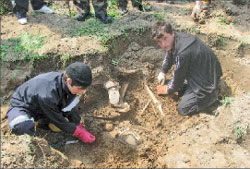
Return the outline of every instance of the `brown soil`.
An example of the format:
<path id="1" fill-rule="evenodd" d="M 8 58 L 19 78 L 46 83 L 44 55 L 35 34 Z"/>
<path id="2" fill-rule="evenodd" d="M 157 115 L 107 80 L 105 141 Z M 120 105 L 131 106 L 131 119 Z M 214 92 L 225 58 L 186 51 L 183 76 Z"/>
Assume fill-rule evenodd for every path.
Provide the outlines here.
<path id="1" fill-rule="evenodd" d="M 62 2 L 56 2 L 59 8 L 54 11 L 58 14 L 50 15 L 35 15 L 31 9 L 29 15 L 29 25 L 19 25 L 13 15 L 2 16 L 1 33 L 3 44 L 6 39 L 19 37 L 23 32 L 38 33 L 46 36 L 46 44 L 38 52 L 44 55 L 70 55 L 75 57 L 70 62 L 77 60 L 86 61 L 92 67 L 94 76 L 94 83 L 88 90 L 86 94 L 86 102 L 82 97 L 82 121 L 87 129 L 96 136 L 96 141 L 92 144 L 85 144 L 81 142 L 65 145 L 63 142 L 76 139 L 66 134 L 38 129 L 36 137 L 18 136 L 11 134 L 7 126 L 6 112 L 8 105 L 8 100 L 16 87 L 31 77 L 43 72 L 52 71 L 60 71 L 64 68 L 61 60 L 57 58 L 40 60 L 32 64 L 22 61 L 2 64 L 1 89 L 2 97 L 1 120 L 1 167 L 6 168 L 46 167 L 53 168 L 73 167 L 78 168 L 88 167 L 101 168 L 142 168 L 155 167 L 159 168 L 194 167 L 203 168 L 216 167 L 250 167 L 249 117 L 250 107 L 250 77 L 250 41 L 249 22 L 250 10 L 243 6 L 235 6 L 229 3 L 213 2 L 208 17 L 204 19 L 205 23 L 201 24 L 194 22 L 190 16 L 193 3 L 179 2 L 173 5 L 151 2 L 153 12 L 143 13 L 131 8 L 129 13 L 112 23 L 110 28 L 115 30 L 115 25 L 134 27 L 142 26 L 144 31 L 140 34 L 132 31 L 128 32 L 129 40 L 121 37 L 109 42 L 107 51 L 96 39 L 84 36 L 80 37 L 70 37 L 68 33 L 72 24 L 79 24 L 74 20 L 64 16 L 67 9 Z M 214 50 L 222 64 L 223 72 L 223 78 L 228 86 L 224 94 L 233 98 L 228 106 L 217 104 L 200 114 L 189 117 L 178 115 L 176 108 L 179 100 L 176 96 L 172 97 L 158 96 L 155 90 L 157 83 L 155 78 L 161 67 L 161 62 L 164 57 L 165 52 L 157 46 L 151 38 L 149 28 L 154 22 L 147 17 L 150 13 L 166 11 L 165 18 L 173 23 L 178 30 L 189 32 L 198 36 L 203 40 Z M 123 100 L 130 105 L 131 110 L 126 113 L 119 113 L 116 108 L 110 105 L 107 91 L 103 84 L 109 80 L 118 81 L 120 88 L 126 83 L 130 84 Z M 162 115 L 144 86 L 148 85 L 151 90 L 162 105 L 164 114 Z M 238 23 L 222 25 L 219 16 L 230 17 L 229 21 Z M 120 61 L 117 66 L 110 64 L 112 59 Z M 126 132 L 134 134 L 121 136 Z M 245 45 L 240 45 L 243 41 Z"/>

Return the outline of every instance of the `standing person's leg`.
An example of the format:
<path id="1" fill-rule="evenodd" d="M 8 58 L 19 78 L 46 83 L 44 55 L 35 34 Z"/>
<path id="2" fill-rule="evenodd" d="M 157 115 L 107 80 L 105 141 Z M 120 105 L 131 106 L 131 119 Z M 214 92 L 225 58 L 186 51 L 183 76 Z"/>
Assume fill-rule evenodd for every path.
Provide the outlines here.
<path id="1" fill-rule="evenodd" d="M 31 0 L 31 4 L 33 9 L 37 12 L 45 13 L 47 14 L 51 14 L 55 12 L 49 8 L 44 4 L 44 0 Z"/>
<path id="2" fill-rule="evenodd" d="M 118 0 L 118 5 L 120 9 L 120 14 L 123 15 L 126 13 L 127 13 L 127 8 L 128 0 Z"/>
<path id="3" fill-rule="evenodd" d="M 15 108 L 10 108 L 7 113 L 8 119 L 8 123 L 10 128 L 14 134 L 18 135 L 29 134 L 29 135 L 33 136 L 35 132 L 35 126 L 34 119 L 28 114 L 27 110 L 26 110 L 22 108 L 13 107 Z"/>
<path id="4" fill-rule="evenodd" d="M 13 4 L 13 12 L 16 16 L 18 20 L 19 23 L 22 24 L 26 24 L 27 22 L 27 15 L 29 4 L 29 0 L 16 0 L 12 2 Z"/>
<path id="5" fill-rule="evenodd" d="M 100 19 L 102 23 L 103 22 L 105 24 L 110 23 L 112 22 L 111 18 L 108 17 L 107 12 L 107 0 L 92 0 L 93 5 L 95 10 L 95 14 L 96 18 Z"/>
<path id="6" fill-rule="evenodd" d="M 167 0 L 167 3 L 172 4 L 174 4 L 174 0 Z"/>
<path id="7" fill-rule="evenodd" d="M 132 4 L 134 8 L 135 7 L 139 9 L 137 10 L 143 11 L 142 0 L 132 0 Z"/>
<path id="8" fill-rule="evenodd" d="M 31 0 L 31 4 L 33 9 L 36 10 L 41 9 L 45 4 L 44 5 L 44 0 Z"/>
<path id="9" fill-rule="evenodd" d="M 80 0 L 80 2 L 79 2 L 76 0 L 73 1 L 73 2 L 76 7 L 77 8 L 79 13 L 76 18 L 78 21 L 85 21 L 90 14 L 90 7 L 89 0 Z"/>

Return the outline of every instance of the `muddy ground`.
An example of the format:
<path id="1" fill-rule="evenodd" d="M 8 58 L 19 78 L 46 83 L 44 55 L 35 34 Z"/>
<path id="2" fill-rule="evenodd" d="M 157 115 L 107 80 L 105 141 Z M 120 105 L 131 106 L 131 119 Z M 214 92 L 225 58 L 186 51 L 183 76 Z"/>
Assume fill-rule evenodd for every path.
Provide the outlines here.
<path id="1" fill-rule="evenodd" d="M 64 2 L 57 2 L 52 6 L 56 13 L 52 15 L 36 14 L 30 9 L 28 16 L 29 24 L 20 26 L 13 15 L 9 14 L 1 17 L 1 34 L 2 44 L 6 43 L 8 39 L 20 37 L 23 33 L 40 34 L 46 36 L 44 45 L 38 50 L 39 54 L 47 57 L 33 61 L 23 59 L 23 55 L 16 55 L 8 51 L 7 56 L 10 60 L 1 64 L 1 167 L 6 168 L 44 167 L 55 168 L 71 168 L 93 167 L 113 168 L 152 167 L 156 168 L 195 167 L 250 167 L 250 144 L 249 140 L 250 106 L 250 32 L 249 28 L 250 12 L 246 5 L 236 6 L 224 1 L 217 1 L 212 3 L 209 13 L 201 22 L 194 22 L 190 16 L 192 10 L 193 2 L 179 1 L 175 4 L 150 2 L 151 12 L 140 12 L 130 6 L 128 14 L 114 19 L 113 23 L 109 25 L 99 25 L 113 37 L 103 34 L 106 42 L 100 41 L 99 36 L 89 36 L 85 35 L 77 36 L 74 32 L 76 28 L 83 27 L 92 22 L 93 18 L 85 23 L 79 23 L 71 18 L 67 17 L 68 9 Z M 75 61 L 83 61 L 89 64 L 93 70 L 94 77 L 93 84 L 81 99 L 82 121 L 87 129 L 96 136 L 96 141 L 92 144 L 85 144 L 81 142 L 64 145 L 65 141 L 76 140 L 71 135 L 38 129 L 35 137 L 25 136 L 16 136 L 11 134 L 7 126 L 6 112 L 8 105 L 8 101 L 15 88 L 26 80 L 42 72 L 55 71 L 62 71 L 64 67 Z M 177 31 L 184 31 L 196 35 L 203 40 L 214 50 L 222 64 L 223 76 L 227 86 L 223 96 L 212 107 L 201 113 L 190 117 L 178 115 L 176 108 L 179 99 L 176 95 L 172 97 L 158 96 L 155 91 L 157 82 L 155 77 L 160 70 L 165 52 L 157 46 L 150 36 L 150 28 L 157 19 L 165 19 L 173 24 Z M 131 110 L 126 113 L 120 113 L 117 108 L 110 105 L 107 91 L 103 85 L 109 80 L 117 82 L 120 89 L 127 83 L 128 87 L 123 100 L 130 105 Z M 146 84 L 162 105 L 163 113 L 162 115 L 146 89 Z M 64 56 L 70 56 L 69 60 L 63 60 Z M 171 73 L 167 76 L 171 79 Z"/>

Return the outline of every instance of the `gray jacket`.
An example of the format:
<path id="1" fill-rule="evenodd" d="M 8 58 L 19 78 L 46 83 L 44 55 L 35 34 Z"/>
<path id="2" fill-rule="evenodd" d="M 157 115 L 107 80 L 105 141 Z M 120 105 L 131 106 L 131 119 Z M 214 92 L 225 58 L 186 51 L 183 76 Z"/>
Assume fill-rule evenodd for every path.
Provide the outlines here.
<path id="1" fill-rule="evenodd" d="M 170 94 L 175 92 L 182 86 L 185 79 L 187 80 L 188 84 L 192 89 L 194 93 L 196 93 L 198 97 L 204 97 L 204 95 L 211 93 L 217 88 L 218 82 L 222 74 L 222 69 L 217 57 L 211 49 L 202 41 L 198 38 L 190 34 L 179 32 L 175 32 L 174 49 L 167 52 L 165 57 L 163 61 L 162 70 L 165 73 L 167 73 L 174 63 L 176 64 L 176 68 L 173 74 L 173 77 L 168 86 L 168 93 Z"/>

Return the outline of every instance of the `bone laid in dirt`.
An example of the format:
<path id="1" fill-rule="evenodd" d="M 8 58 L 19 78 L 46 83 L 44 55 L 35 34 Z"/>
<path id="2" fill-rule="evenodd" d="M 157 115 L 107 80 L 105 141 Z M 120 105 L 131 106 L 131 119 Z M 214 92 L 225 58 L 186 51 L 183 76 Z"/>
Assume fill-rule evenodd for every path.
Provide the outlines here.
<path id="1" fill-rule="evenodd" d="M 121 93 L 120 102 L 123 103 L 124 98 L 129 84 L 127 83 L 125 83 L 122 88 Z"/>
<path id="2" fill-rule="evenodd" d="M 150 96 L 155 104 L 157 104 L 157 108 L 158 108 L 162 116 L 163 115 L 164 115 L 162 108 L 162 107 L 161 103 L 157 100 L 153 93 L 145 83 L 145 86 Z"/>
<path id="3" fill-rule="evenodd" d="M 151 98 L 147 103 L 142 110 L 140 114 L 142 115 L 147 108 L 151 101 Z"/>

